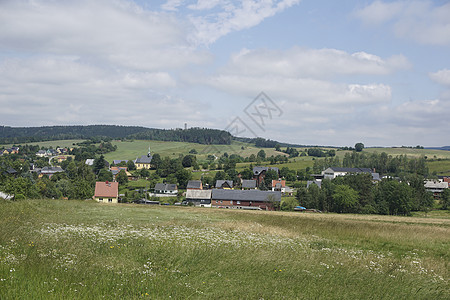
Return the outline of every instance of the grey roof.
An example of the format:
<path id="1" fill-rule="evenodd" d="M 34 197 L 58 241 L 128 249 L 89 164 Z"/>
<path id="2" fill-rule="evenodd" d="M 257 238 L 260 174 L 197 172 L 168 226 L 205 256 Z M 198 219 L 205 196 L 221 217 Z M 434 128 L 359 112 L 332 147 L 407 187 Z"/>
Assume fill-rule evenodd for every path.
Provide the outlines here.
<path id="1" fill-rule="evenodd" d="M 128 160 L 113 160 L 113 164 L 115 164 L 116 165 L 121 163 L 122 162 L 126 162 L 127 164 Z"/>
<path id="2" fill-rule="evenodd" d="M 201 189 L 202 186 L 201 181 L 197 180 L 190 180 L 190 182 L 189 180 L 186 188 L 189 189 Z"/>
<path id="3" fill-rule="evenodd" d="M 159 183 L 158 182 L 155 186 L 155 190 L 172 191 L 173 191 L 177 190 L 177 185 L 175 184 Z"/>
<path id="4" fill-rule="evenodd" d="M 369 168 L 352 168 L 334 167 L 329 167 L 335 172 L 339 172 L 356 173 L 372 173 L 372 170 Z"/>
<path id="5" fill-rule="evenodd" d="M 86 159 L 85 164 L 91 166 L 94 164 L 94 159 Z"/>
<path id="6" fill-rule="evenodd" d="M 43 167 L 40 171 L 42 172 L 40 173 L 51 174 L 60 172 L 64 172 L 64 170 L 60 167 L 51 167 L 45 166 L 47 167 Z"/>
<path id="7" fill-rule="evenodd" d="M 258 175 L 263 171 L 273 170 L 277 172 L 278 174 L 279 170 L 277 167 L 271 167 L 255 166 L 257 167 L 253 167 L 253 173 L 254 175 Z"/>
<path id="8" fill-rule="evenodd" d="M 308 189 L 311 184 L 316 184 L 320 189 L 321 187 L 321 185 L 322 181 L 319 181 L 316 180 L 312 181 L 307 181 L 307 187 Z"/>
<path id="9" fill-rule="evenodd" d="M 242 188 L 256 188 L 256 180 L 243 180 L 242 184 Z"/>
<path id="10" fill-rule="evenodd" d="M 147 164 L 151 163 L 152 157 L 153 156 L 149 154 L 147 155 L 142 155 L 139 159 L 138 157 L 135 161 L 135 163 L 149 163 Z"/>
<path id="11" fill-rule="evenodd" d="M 233 181 L 231 180 L 217 180 L 216 183 L 215 187 L 218 188 L 224 187 L 222 186 L 225 184 L 227 184 L 231 189 L 233 186 Z"/>
<path id="12" fill-rule="evenodd" d="M 372 180 L 377 181 L 381 181 L 381 179 L 379 173 L 371 173 L 372 177 Z"/>
<path id="13" fill-rule="evenodd" d="M 206 200 L 206 199 L 210 200 L 212 191 L 210 190 L 187 190 L 186 193 L 186 199 L 189 200 L 189 199 L 194 200 Z"/>
<path id="14" fill-rule="evenodd" d="M 277 191 L 271 191 L 249 190 L 238 190 L 216 189 L 212 189 L 212 200 L 225 200 L 248 201 L 253 201 L 266 202 L 271 200 L 270 197 L 274 197 L 274 201 L 281 201 L 281 192 Z"/>

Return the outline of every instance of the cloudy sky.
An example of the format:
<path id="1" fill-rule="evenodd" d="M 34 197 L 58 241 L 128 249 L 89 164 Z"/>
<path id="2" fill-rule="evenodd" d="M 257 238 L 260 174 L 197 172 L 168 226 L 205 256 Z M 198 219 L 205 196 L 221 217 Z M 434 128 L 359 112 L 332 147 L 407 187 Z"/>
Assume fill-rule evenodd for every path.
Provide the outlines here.
<path id="1" fill-rule="evenodd" d="M 362 142 L 367 146 L 419 145 L 441 146 L 450 144 L 450 5 L 449 1 L 255 0 L 170 0 L 166 1 L 96 0 L 0 0 L 0 125 L 21 126 L 111 124 L 169 128 L 198 126 L 229 130 L 234 134 L 251 137 L 257 136 L 299 144 L 344 146 Z"/>

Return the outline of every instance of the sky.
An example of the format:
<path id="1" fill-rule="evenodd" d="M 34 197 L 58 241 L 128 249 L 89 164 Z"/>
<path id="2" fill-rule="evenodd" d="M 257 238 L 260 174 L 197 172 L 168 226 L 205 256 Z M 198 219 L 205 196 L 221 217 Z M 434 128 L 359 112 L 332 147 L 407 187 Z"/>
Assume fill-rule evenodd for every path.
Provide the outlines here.
<path id="1" fill-rule="evenodd" d="M 17 127 L 104 124 L 142 126 L 156 128 L 206 127 L 227 130 L 238 136 L 259 137 L 303 145 L 353 146 L 360 141 L 367 146 L 450 146 L 450 3 L 446 1 L 404 1 L 246 0 L 242 1 L 200 0 L 135 1 L 127 0 L 0 0 L 0 125 Z"/>

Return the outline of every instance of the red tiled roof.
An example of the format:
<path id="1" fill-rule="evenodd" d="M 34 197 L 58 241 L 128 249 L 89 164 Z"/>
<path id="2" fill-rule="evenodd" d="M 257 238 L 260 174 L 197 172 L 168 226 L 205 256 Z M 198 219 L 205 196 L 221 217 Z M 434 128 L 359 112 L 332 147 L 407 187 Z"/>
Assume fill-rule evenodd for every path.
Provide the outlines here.
<path id="1" fill-rule="evenodd" d="M 118 182 L 96 182 L 95 193 L 95 197 L 113 198 L 117 198 L 118 196 Z"/>
<path id="2" fill-rule="evenodd" d="M 280 183 L 282 187 L 285 187 L 286 181 L 284 180 L 279 181 L 281 180 L 272 180 L 272 187 L 276 187 L 277 184 Z"/>

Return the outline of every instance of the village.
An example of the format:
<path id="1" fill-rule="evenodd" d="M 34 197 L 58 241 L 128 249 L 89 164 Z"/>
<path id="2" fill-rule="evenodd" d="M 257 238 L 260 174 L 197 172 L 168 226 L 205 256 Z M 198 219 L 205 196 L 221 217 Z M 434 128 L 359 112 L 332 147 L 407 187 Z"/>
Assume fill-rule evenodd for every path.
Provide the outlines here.
<path id="1" fill-rule="evenodd" d="M 176 164 L 176 160 L 169 161 L 163 173 L 161 165 L 161 155 L 150 153 L 150 147 L 148 153 L 133 160 L 124 160 L 116 159 L 109 162 L 100 157 L 83 159 L 83 166 L 78 165 L 78 172 L 93 170 L 94 173 L 88 176 L 90 181 L 95 183 L 91 192 L 87 191 L 84 195 L 89 197 L 100 203 L 134 203 L 138 204 L 192 206 L 252 210 L 289 210 L 318 212 L 336 209 L 349 212 L 355 211 L 355 207 L 347 207 L 333 208 L 313 199 L 317 189 L 322 193 L 327 193 L 322 188 L 323 182 L 326 187 L 329 181 L 338 182 L 335 178 L 361 177 L 375 187 L 385 180 L 401 182 L 400 178 L 386 174 L 381 176 L 375 169 L 352 167 L 337 167 L 322 165 L 322 169 L 316 168 L 317 174 L 310 172 L 298 182 L 300 172 L 296 173 L 286 168 L 274 167 L 270 160 L 265 166 L 265 160 L 259 160 L 254 164 L 239 172 L 235 170 L 236 163 L 225 155 L 220 161 L 224 163 L 221 171 L 213 177 L 203 177 L 199 180 L 193 180 L 192 176 L 196 171 L 190 167 L 196 164 L 194 155 L 190 154 L 183 157 L 182 164 Z M 80 158 L 77 148 L 58 147 L 54 149 L 40 149 L 33 154 L 37 160 L 30 163 L 28 173 L 37 180 L 47 177 L 47 191 L 53 182 L 60 183 L 67 179 L 75 166 L 73 163 L 76 158 Z M 414 187 L 427 193 L 422 196 L 431 206 L 431 200 L 440 201 L 442 194 L 446 200 L 450 180 L 449 176 L 439 176 L 432 179 L 425 179 L 421 187 Z M 2 150 L 2 156 L 19 156 L 20 147 L 13 147 Z M 18 171 L 11 166 L 4 169 L 4 177 L 18 177 Z M 11 200 L 15 197 L 13 190 L 2 189 L 0 197 Z M 65 199 L 74 198 L 73 194 L 55 191 L 52 195 Z M 144 187 L 134 188 L 129 183 L 141 181 L 147 182 Z M 73 185 L 77 185 L 75 181 L 77 177 L 72 179 Z M 212 165 L 218 157 L 213 156 Z M 156 171 L 164 177 L 155 176 Z M 49 161 L 42 165 L 42 159 Z M 205 175 L 208 170 L 201 170 Z M 411 207 L 406 212 L 415 208 Z M 288 147 L 287 152 L 291 152 Z"/>

